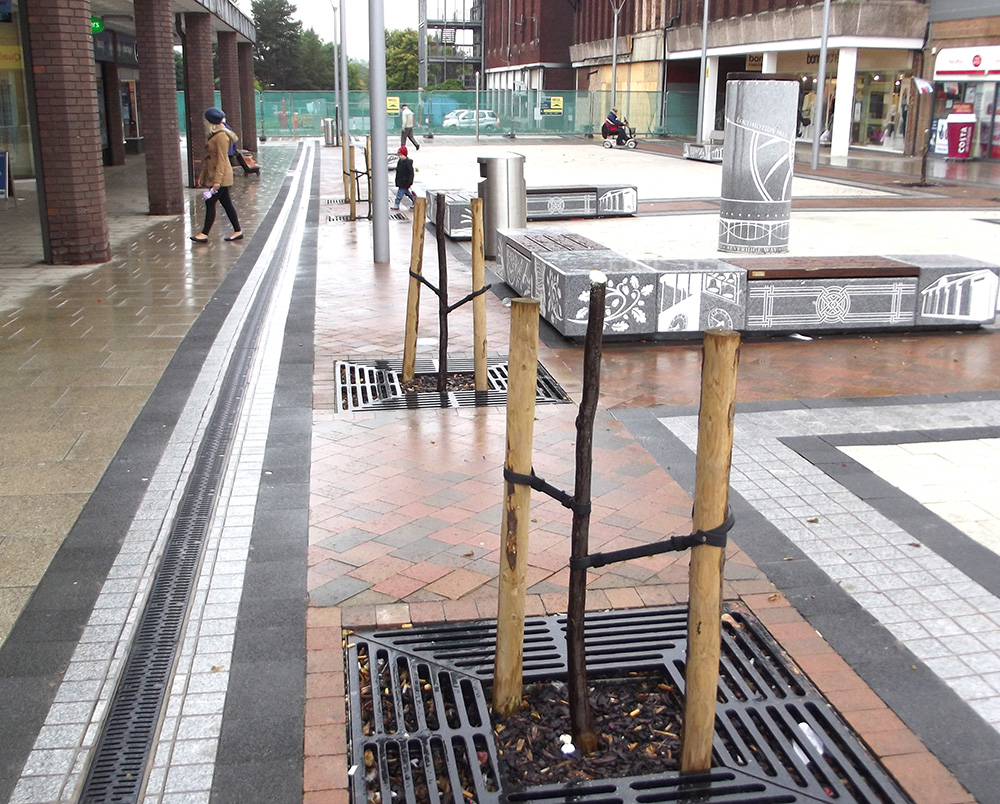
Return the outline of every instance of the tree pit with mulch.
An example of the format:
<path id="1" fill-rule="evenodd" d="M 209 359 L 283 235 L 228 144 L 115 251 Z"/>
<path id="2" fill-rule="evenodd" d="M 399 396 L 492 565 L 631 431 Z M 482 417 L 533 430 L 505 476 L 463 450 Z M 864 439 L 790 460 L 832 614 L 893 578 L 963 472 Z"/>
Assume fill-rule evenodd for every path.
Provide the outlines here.
<path id="1" fill-rule="evenodd" d="M 664 683 L 660 675 L 631 674 L 623 678 L 591 679 L 588 684 L 595 732 L 598 738 L 598 748 L 592 755 L 585 755 L 581 750 L 564 753 L 565 735 L 571 735 L 567 687 L 563 682 L 542 682 L 524 686 L 520 711 L 506 721 L 493 717 L 494 731 L 504 789 L 515 790 L 541 785 L 646 775 L 679 770 L 681 722 L 682 710 L 675 688 Z"/>
<path id="2" fill-rule="evenodd" d="M 425 393 L 438 391 L 438 374 L 416 374 L 413 380 L 407 383 L 401 383 L 401 387 L 404 393 Z M 455 372 L 446 374 L 445 392 L 475 390 L 475 377 L 473 372 Z"/>

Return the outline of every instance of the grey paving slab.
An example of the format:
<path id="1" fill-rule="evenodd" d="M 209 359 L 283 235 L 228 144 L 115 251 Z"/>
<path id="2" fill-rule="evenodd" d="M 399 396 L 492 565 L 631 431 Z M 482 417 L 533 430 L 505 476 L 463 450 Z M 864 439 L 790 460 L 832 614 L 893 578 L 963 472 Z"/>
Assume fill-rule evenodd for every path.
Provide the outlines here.
<path id="1" fill-rule="evenodd" d="M 749 514 L 750 534 L 743 533 L 740 519 L 733 536 L 805 617 L 947 764 L 968 765 L 959 769 L 959 779 L 976 779 L 1000 748 L 1000 723 L 991 667 L 1000 661 L 1000 631 L 981 605 L 993 611 L 1000 600 L 990 587 L 1000 565 L 995 554 L 975 549 L 968 538 L 891 486 L 870 494 L 875 477 L 860 469 L 836 473 L 830 447 L 856 440 L 891 442 L 898 431 L 907 441 L 915 423 L 933 433 L 940 430 L 988 432 L 1000 413 L 996 399 L 977 401 L 920 400 L 912 405 L 898 399 L 866 406 L 798 408 L 737 412 L 732 485 L 738 516 Z M 786 496 L 778 507 L 773 494 L 790 490 L 773 475 L 780 474 L 775 456 L 802 478 L 836 480 L 856 496 L 851 515 L 810 515 L 805 503 L 789 517 L 773 515 L 779 507 L 789 510 Z M 693 486 L 693 468 L 678 458 L 695 447 L 696 430 L 694 417 L 666 415 L 658 419 L 667 431 L 664 445 L 650 449 L 662 462 L 669 461 L 672 474 Z M 629 428 L 655 438 L 642 414 L 621 414 Z M 813 444 L 820 464 L 807 461 Z M 972 658 L 991 657 L 979 670 Z M 762 467 L 774 480 L 760 480 Z"/>

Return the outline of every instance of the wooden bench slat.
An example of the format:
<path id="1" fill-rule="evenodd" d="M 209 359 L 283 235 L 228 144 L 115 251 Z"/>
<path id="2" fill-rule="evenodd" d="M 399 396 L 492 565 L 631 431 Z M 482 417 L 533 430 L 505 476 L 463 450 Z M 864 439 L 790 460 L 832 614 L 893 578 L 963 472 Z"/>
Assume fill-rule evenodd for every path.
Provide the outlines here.
<path id="1" fill-rule="evenodd" d="M 825 257 L 776 257 L 731 259 L 727 261 L 747 270 L 747 280 L 838 279 L 885 277 L 919 277 L 919 267 L 900 261 L 882 257 L 861 257 L 857 256 Z"/>

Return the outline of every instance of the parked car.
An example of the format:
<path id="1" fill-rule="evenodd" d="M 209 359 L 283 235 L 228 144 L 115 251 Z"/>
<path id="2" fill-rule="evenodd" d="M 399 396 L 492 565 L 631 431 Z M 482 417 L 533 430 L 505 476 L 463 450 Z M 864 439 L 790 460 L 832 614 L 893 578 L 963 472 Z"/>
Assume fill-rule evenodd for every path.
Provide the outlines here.
<path id="1" fill-rule="evenodd" d="M 444 128 L 474 129 L 476 125 L 476 110 L 455 111 L 454 116 L 447 115 L 442 124 Z M 491 110 L 479 110 L 479 124 L 480 130 L 486 130 L 495 131 L 499 126 L 499 121 L 495 113 Z"/>

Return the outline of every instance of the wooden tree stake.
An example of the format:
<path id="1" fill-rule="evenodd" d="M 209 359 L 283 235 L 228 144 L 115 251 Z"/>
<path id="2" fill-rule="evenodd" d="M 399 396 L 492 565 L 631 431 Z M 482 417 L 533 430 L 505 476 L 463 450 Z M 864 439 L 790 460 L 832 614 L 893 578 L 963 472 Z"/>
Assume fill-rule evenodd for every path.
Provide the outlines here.
<path id="1" fill-rule="evenodd" d="M 476 391 L 487 391 L 487 349 L 486 326 L 486 303 L 485 294 L 481 294 L 473 299 L 474 359 L 474 378 Z M 480 290 L 485 285 L 485 271 L 484 240 L 482 198 L 471 198 L 472 232 L 472 292 Z"/>
<path id="2" fill-rule="evenodd" d="M 721 643 L 722 587 L 725 551 L 722 547 L 699 545 L 692 549 L 690 564 L 688 638 L 684 727 L 682 736 L 681 769 L 684 773 L 706 771 L 711 767 Z M 714 529 L 726 520 L 727 511 L 740 335 L 731 331 L 707 331 L 705 335 L 697 453 L 693 525 L 694 531 Z"/>
<path id="3" fill-rule="evenodd" d="M 350 176 L 349 189 L 350 221 L 356 220 L 356 204 L 357 200 L 356 195 L 355 168 L 355 149 L 352 144 L 349 148 L 349 164 Z"/>
<path id="4" fill-rule="evenodd" d="M 448 364 L 447 354 L 449 335 L 448 312 L 448 273 L 446 243 L 444 224 L 446 212 L 445 193 L 436 193 L 435 218 L 435 229 L 439 274 L 438 292 L 439 302 L 439 363 L 437 383 L 437 389 L 438 393 L 445 393 L 447 384 Z"/>
<path id="5" fill-rule="evenodd" d="M 419 322 L 419 309 L 421 282 L 411 274 L 409 281 L 402 372 L 402 382 L 409 383 L 414 379 L 416 347 Z M 411 246 L 410 271 L 418 275 L 422 275 L 422 269 L 427 200 L 423 197 L 419 197 L 414 201 Z"/>
<path id="6" fill-rule="evenodd" d="M 522 692 L 522 671 L 527 559 L 531 490 L 529 486 L 505 481 L 501 533 L 502 545 L 500 562 L 496 650 L 494 667 L 493 710 L 501 717 L 509 717 L 519 710 Z M 527 475 L 531 473 L 533 429 L 536 397 L 539 312 L 539 301 L 532 299 L 514 299 L 512 303 L 508 373 L 506 448 L 505 467 L 513 472 Z"/>
<path id="7" fill-rule="evenodd" d="M 344 186 L 344 193 L 345 203 L 350 201 L 351 193 L 350 188 L 352 181 L 349 164 L 349 157 L 348 153 L 350 148 L 349 137 L 342 137 L 341 141 L 342 155 L 342 167 Z"/>

